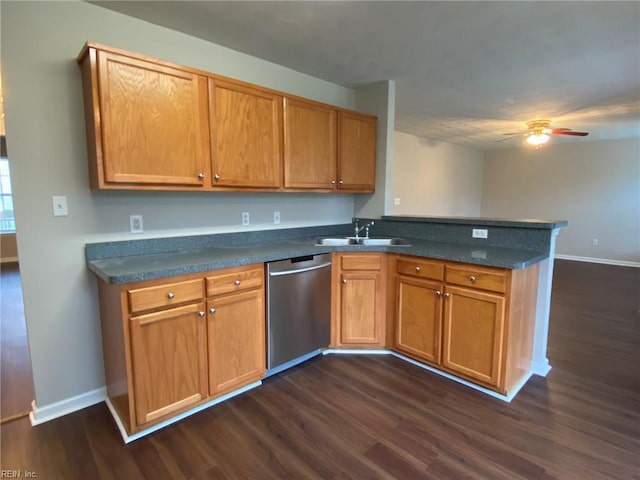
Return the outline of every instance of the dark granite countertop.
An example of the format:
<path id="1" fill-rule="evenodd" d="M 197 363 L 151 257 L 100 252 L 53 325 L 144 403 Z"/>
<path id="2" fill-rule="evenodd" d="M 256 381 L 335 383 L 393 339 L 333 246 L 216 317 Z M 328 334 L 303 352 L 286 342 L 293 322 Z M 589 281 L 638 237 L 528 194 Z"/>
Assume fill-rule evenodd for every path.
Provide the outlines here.
<path id="1" fill-rule="evenodd" d="M 475 245 L 457 244 L 405 238 L 412 246 L 373 247 L 369 246 L 343 246 L 339 247 L 315 246 L 314 238 L 298 238 L 245 245 L 230 245 L 163 253 L 88 260 L 88 265 L 91 271 L 108 283 L 121 284 L 219 269 L 227 267 L 266 262 L 335 251 L 391 252 L 459 262 L 512 269 L 522 269 L 548 258 L 548 253 L 528 250 L 499 247 L 479 247 Z"/>
<path id="2" fill-rule="evenodd" d="M 409 222 L 428 223 L 451 224 L 479 226 L 513 227 L 518 228 L 545 229 L 549 230 L 557 228 L 566 227 L 569 223 L 565 220 L 537 219 L 508 219 L 481 217 L 425 217 L 405 215 L 399 215 L 397 216 L 381 216 L 382 219 L 388 221 Z"/>

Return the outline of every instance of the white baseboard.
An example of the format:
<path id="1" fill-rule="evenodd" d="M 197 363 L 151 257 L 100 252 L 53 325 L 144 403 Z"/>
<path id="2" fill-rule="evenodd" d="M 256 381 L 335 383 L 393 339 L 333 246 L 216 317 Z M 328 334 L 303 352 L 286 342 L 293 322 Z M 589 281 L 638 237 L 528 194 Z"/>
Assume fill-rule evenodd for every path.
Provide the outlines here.
<path id="1" fill-rule="evenodd" d="M 82 409 L 100 403 L 106 399 L 106 388 L 102 387 L 64 400 L 51 404 L 40 407 L 37 406 L 35 400 L 32 403 L 32 410 L 29 415 L 30 421 L 32 426 L 38 425 Z"/>
<path id="2" fill-rule="evenodd" d="M 157 424 L 131 435 L 128 434 L 123 424 L 110 401 L 107 397 L 106 403 L 117 425 L 125 444 L 129 443 L 159 430 L 165 427 L 210 407 L 225 401 L 261 385 L 263 381 L 257 381 L 207 402 Z"/>
<path id="3" fill-rule="evenodd" d="M 532 367 L 531 369 L 533 374 L 544 377 L 546 377 L 552 368 L 549 362 L 546 358 L 544 362 L 532 362 Z"/>
<path id="4" fill-rule="evenodd" d="M 619 260 L 610 259 L 606 259 L 591 257 L 587 257 L 570 255 L 560 254 L 555 254 L 554 259 L 567 260 L 583 262 L 621 266 L 633 267 L 640 268 L 640 262 L 625 261 Z"/>

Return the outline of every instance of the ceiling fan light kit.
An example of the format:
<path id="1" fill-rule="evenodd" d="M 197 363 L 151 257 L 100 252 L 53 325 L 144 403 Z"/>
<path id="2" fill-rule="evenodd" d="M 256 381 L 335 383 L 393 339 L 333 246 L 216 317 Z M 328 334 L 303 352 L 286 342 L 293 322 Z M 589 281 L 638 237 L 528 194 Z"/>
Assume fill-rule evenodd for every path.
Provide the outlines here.
<path id="1" fill-rule="evenodd" d="M 538 119 L 527 122 L 528 131 L 524 133 L 527 143 L 538 148 L 550 140 L 551 135 L 588 136 L 588 132 L 575 132 L 568 128 L 550 128 L 551 121 L 546 119 Z M 510 133 L 504 135 L 519 135 L 516 133 Z"/>

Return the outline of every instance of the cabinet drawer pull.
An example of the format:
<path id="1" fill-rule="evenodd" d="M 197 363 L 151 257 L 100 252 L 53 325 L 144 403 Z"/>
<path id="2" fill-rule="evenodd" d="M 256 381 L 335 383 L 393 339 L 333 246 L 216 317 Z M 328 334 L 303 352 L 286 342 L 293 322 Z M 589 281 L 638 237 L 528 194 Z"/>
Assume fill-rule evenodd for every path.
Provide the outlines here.
<path id="1" fill-rule="evenodd" d="M 214 176 L 214 180 L 218 181 L 220 178 L 220 176 L 217 172 Z"/>
<path id="2" fill-rule="evenodd" d="M 199 317 L 203 317 L 205 316 L 205 312 L 203 311 L 199 311 L 198 313 Z"/>
<path id="3" fill-rule="evenodd" d="M 417 267 L 416 265 L 415 270 L 418 274 L 421 270 L 422 269 L 418 266 Z"/>
<path id="4" fill-rule="evenodd" d="M 476 277 L 472 275 L 470 277 L 469 275 L 469 280 L 472 284 L 473 283 L 476 281 Z"/>
<path id="5" fill-rule="evenodd" d="M 451 294 L 447 292 L 442 295 L 446 298 L 449 298 Z"/>
<path id="6" fill-rule="evenodd" d="M 209 311 L 210 314 L 215 314 L 216 312 L 216 308 L 210 308 Z"/>
<path id="7" fill-rule="evenodd" d="M 167 295 L 168 299 L 173 299 L 175 296 L 175 294 L 171 292 L 170 291 Z"/>
<path id="8" fill-rule="evenodd" d="M 347 279 L 343 278 L 342 281 L 343 284 L 346 284 L 347 283 Z"/>
<path id="9" fill-rule="evenodd" d="M 241 284 L 241 281 L 239 280 L 235 280 L 234 283 L 237 287 L 238 286 Z"/>
<path id="10" fill-rule="evenodd" d="M 200 172 L 198 175 L 198 177 L 200 180 L 204 179 L 205 176 L 204 173 Z"/>
<path id="11" fill-rule="evenodd" d="M 435 294 L 436 296 L 440 297 L 442 295 L 441 291 L 437 290 L 436 289 Z"/>

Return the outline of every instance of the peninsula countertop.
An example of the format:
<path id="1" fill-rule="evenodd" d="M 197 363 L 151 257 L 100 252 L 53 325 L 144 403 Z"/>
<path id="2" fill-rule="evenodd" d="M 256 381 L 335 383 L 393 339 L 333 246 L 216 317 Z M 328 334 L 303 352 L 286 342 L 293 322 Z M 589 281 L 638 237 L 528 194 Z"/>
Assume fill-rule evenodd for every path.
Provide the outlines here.
<path id="1" fill-rule="evenodd" d="M 87 263 L 90 270 L 103 280 L 112 284 L 122 284 L 212 270 L 228 267 L 273 261 L 336 251 L 347 252 L 386 252 L 510 269 L 522 269 L 546 259 L 548 252 L 512 248 L 449 243 L 404 237 L 411 246 L 315 246 L 315 238 L 303 238 L 285 239 L 240 245 L 225 245 L 160 253 L 134 255 L 88 260 Z"/>

